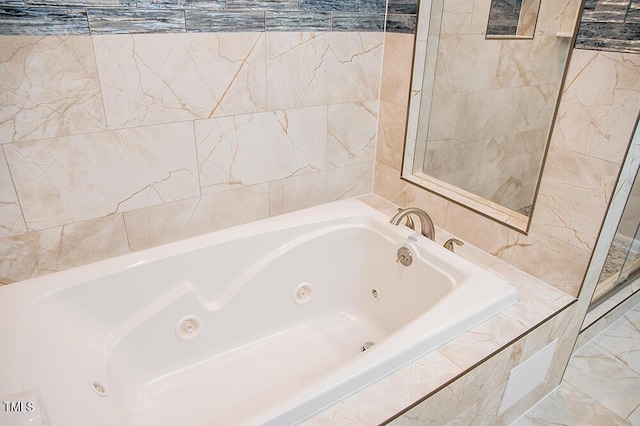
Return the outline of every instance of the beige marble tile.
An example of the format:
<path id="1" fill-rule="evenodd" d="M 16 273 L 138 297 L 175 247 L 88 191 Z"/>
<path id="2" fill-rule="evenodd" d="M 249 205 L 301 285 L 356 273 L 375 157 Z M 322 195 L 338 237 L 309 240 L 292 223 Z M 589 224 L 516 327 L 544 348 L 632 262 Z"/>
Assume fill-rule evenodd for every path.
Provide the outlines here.
<path id="1" fill-rule="evenodd" d="M 570 384 L 564 383 L 539 404 L 526 414 L 526 419 L 531 423 L 538 426 L 544 426 L 549 425 L 552 420 L 553 424 L 564 425 L 598 426 L 605 425 L 628 425 L 628 423 L 618 416 L 593 400 L 589 396 Z"/>
<path id="2" fill-rule="evenodd" d="M 506 386 L 506 382 L 492 391 L 484 398 L 475 402 L 464 408 L 462 412 L 457 415 L 451 420 L 446 423 L 446 426 L 478 426 L 493 425 L 497 424 L 497 415 Z"/>
<path id="3" fill-rule="evenodd" d="M 631 296 L 625 299 L 616 297 L 621 293 L 627 293 L 623 291 L 620 291 L 609 297 L 606 302 L 599 305 L 595 308 L 590 310 L 587 314 L 582 325 L 582 329 L 576 344 L 576 351 L 588 343 L 596 336 L 624 315 L 640 302 L 640 292 L 636 292 Z M 613 301 L 613 305 L 608 305 L 609 301 Z"/>
<path id="4" fill-rule="evenodd" d="M 579 22 L 578 18 L 581 11 L 581 0 L 560 0 L 553 2 L 548 2 L 542 1 L 541 3 L 535 32 L 536 36 L 555 35 L 559 33 L 569 34 L 569 38 L 573 33 L 575 28 Z"/>
<path id="5" fill-rule="evenodd" d="M 495 83 L 496 88 L 532 86 L 553 85 L 556 93 L 564 73 L 567 56 L 570 49 L 569 41 L 562 42 L 554 35 L 548 36 L 538 36 L 530 40 L 499 40 L 500 46 L 500 54 L 498 62 L 498 72 Z"/>
<path id="6" fill-rule="evenodd" d="M 455 138 L 460 105 L 461 93 L 447 93 L 443 94 L 436 94 L 431 97 L 431 113 L 429 118 L 429 122 L 427 140 L 427 149 L 430 149 L 431 141 L 435 141 Z"/>
<path id="7" fill-rule="evenodd" d="M 535 28 L 537 23 L 540 4 L 540 0 L 523 0 L 521 7 L 520 14 L 517 31 L 517 36 L 522 36 L 533 37 Z"/>
<path id="8" fill-rule="evenodd" d="M 190 122 L 97 133 L 88 135 L 16 143 L 5 145 L 5 152 L 25 217 L 28 229 L 43 229 L 134 209 L 188 198 L 200 195 L 198 179 L 193 127 Z"/>
<path id="9" fill-rule="evenodd" d="M 4 143 L 94 132 L 106 129 L 105 117 L 92 44 L 90 36 L 5 36 L 0 38 L 0 78 L 2 90 L 0 90 L 0 143 Z"/>
<path id="10" fill-rule="evenodd" d="M 433 221 L 437 226 L 441 226 L 445 222 L 449 209 L 450 203 L 434 194 L 430 193 L 425 194 L 425 190 L 412 184 L 404 183 L 404 189 L 401 195 L 405 202 L 404 207 L 418 207 L 424 210 L 429 214 Z"/>
<path id="11" fill-rule="evenodd" d="M 572 296 L 577 297 L 583 277 L 588 265 L 590 252 L 559 239 L 539 232 L 535 228 L 537 222 L 533 222 L 528 237 L 520 236 L 516 244 L 509 247 L 513 252 L 508 262 L 518 268 L 537 277 Z"/>
<path id="12" fill-rule="evenodd" d="M 363 163 L 373 163 L 377 131 L 377 119 L 378 101 L 369 101 L 365 102 L 328 105 L 327 140 L 327 167 L 331 168 Z"/>
<path id="13" fill-rule="evenodd" d="M 397 207 L 378 195 L 372 193 L 358 197 L 358 201 L 359 200 L 381 212 L 391 217 L 397 213 Z"/>
<path id="14" fill-rule="evenodd" d="M 629 136 L 632 132 L 636 123 L 640 98 L 640 58 L 636 55 L 585 50 L 574 51 L 570 62 L 562 100 L 558 113 L 558 119 L 552 142 L 554 146 L 616 163 L 621 162 L 628 146 Z"/>
<path id="15" fill-rule="evenodd" d="M 501 351 L 496 355 L 426 400 L 409 410 L 397 419 L 390 423 L 395 426 L 420 424 L 429 425 L 443 425 L 459 416 L 465 408 L 478 403 L 477 409 L 482 405 L 481 411 L 486 415 L 498 407 L 499 402 L 492 393 L 496 393 L 498 389 L 503 390 L 503 386 L 506 382 L 511 368 L 515 367 L 519 358 L 521 346 L 517 343 Z"/>
<path id="16" fill-rule="evenodd" d="M 601 335 L 595 338 L 591 343 L 603 352 L 623 363 L 629 368 L 640 375 L 640 312 L 636 311 L 630 311 L 615 322 Z"/>
<path id="17" fill-rule="evenodd" d="M 380 92 L 380 100 L 398 105 L 406 106 L 409 98 L 409 94 L 411 78 L 411 70 L 414 47 L 414 36 L 410 34 L 385 33 L 384 60 L 384 67 Z"/>
<path id="18" fill-rule="evenodd" d="M 500 45 L 493 43 L 487 44 L 483 35 L 477 34 L 468 35 L 448 34 L 442 34 L 440 40 L 436 70 L 435 93 L 446 93 L 467 91 L 471 86 L 474 90 L 484 90 L 494 88 L 500 52 Z"/>
<path id="19" fill-rule="evenodd" d="M 117 214 L 106 217 L 38 231 L 29 232 L 0 240 L 0 283 L 6 284 L 82 265 L 111 257 L 128 253 L 128 246 L 122 214 Z"/>
<path id="20" fill-rule="evenodd" d="M 364 101 L 378 99 L 384 33 L 357 33 L 349 32 L 315 33 L 274 32 L 266 34 L 267 80 L 269 84 L 267 90 L 268 110 L 296 108 L 339 103 Z"/>
<path id="21" fill-rule="evenodd" d="M 544 323 L 533 331 L 525 336 L 523 344 L 521 359 L 523 361 L 528 359 L 556 338 L 564 336 L 571 322 L 575 319 L 573 316 L 575 312 L 575 304 Z M 519 303 L 522 303 L 521 294 L 523 289 L 519 289 Z M 527 311 L 525 308 L 521 311 Z"/>
<path id="22" fill-rule="evenodd" d="M 478 214 L 473 212 L 466 208 L 454 203 L 449 203 L 447 212 L 446 221 L 443 227 L 452 234 L 459 236 L 464 235 L 464 240 L 501 259 L 509 262 L 513 255 L 513 251 L 522 244 L 519 240 L 520 234 L 498 223 Z"/>
<path id="23" fill-rule="evenodd" d="M 199 235 L 269 217 L 269 205 L 268 188 L 266 184 L 240 188 L 194 198 L 131 211 L 124 213 L 124 217 L 131 250 L 138 250 Z"/>
<path id="24" fill-rule="evenodd" d="M 26 231 L 26 226 L 10 173 L 3 152 L 0 148 L 0 238 L 4 238 L 22 233 Z"/>
<path id="25" fill-rule="evenodd" d="M 636 426 L 640 426 L 640 404 L 626 419 L 631 425 Z"/>
<path id="26" fill-rule="evenodd" d="M 406 207 L 406 194 L 405 189 L 407 184 L 400 179 L 400 171 L 393 168 L 387 165 L 382 162 L 378 161 L 379 156 L 377 154 L 376 158 L 377 160 L 374 167 L 374 194 L 375 194 L 388 201 L 401 207 Z M 378 153 L 380 148 L 378 147 Z"/>
<path id="27" fill-rule="evenodd" d="M 606 408 L 622 418 L 626 418 L 640 403 L 640 375 L 627 367 L 624 363 L 606 354 L 594 345 L 588 345 L 573 355 L 565 374 L 564 381 L 575 387 Z"/>
<path id="28" fill-rule="evenodd" d="M 463 370 L 437 350 L 431 352 L 415 361 L 410 364 L 407 372 L 411 377 L 409 384 L 406 405 L 408 406 L 436 389 L 448 381 L 461 374 Z"/>
<path id="29" fill-rule="evenodd" d="M 276 111 L 195 121 L 195 125 L 201 186 L 203 194 L 213 193 L 245 185 L 253 185 L 286 178 L 298 174 L 320 171 L 326 169 L 327 106 L 321 106 L 290 110 Z"/>
<path id="30" fill-rule="evenodd" d="M 376 162 L 375 169 L 374 193 L 387 200 L 389 200 L 400 207 L 419 207 L 426 211 L 430 216 L 436 226 L 443 226 L 449 206 L 448 202 L 440 197 L 399 179 L 400 177 L 400 172 L 380 162 Z"/>
<path id="31" fill-rule="evenodd" d="M 444 34 L 468 34 L 471 30 L 472 17 L 474 8 L 474 2 L 465 0 L 448 0 L 444 2 L 444 9 L 442 13 L 442 17 L 441 32 Z"/>
<path id="32" fill-rule="evenodd" d="M 480 90 L 469 90 L 460 94 L 458 104 L 458 117 L 455 129 L 455 137 L 463 142 L 483 139 L 540 129 L 548 130 L 552 116 L 554 102 L 552 94 L 553 88 L 548 85 Z"/>
<path id="33" fill-rule="evenodd" d="M 548 152 L 534 214 L 535 230 L 544 232 L 583 250 L 593 251 L 601 223 L 614 190 L 619 168 L 617 164 L 572 152 L 565 151 L 552 147 Z"/>
<path id="34" fill-rule="evenodd" d="M 471 367 L 479 360 L 498 350 L 503 345 L 510 340 L 514 339 L 523 333 L 527 328 L 507 318 L 501 314 L 494 316 L 460 336 L 453 339 L 447 345 L 440 348 L 440 352 L 461 368 L 466 369 Z"/>
<path id="35" fill-rule="evenodd" d="M 476 34 L 485 35 L 491 7 L 491 0 L 475 0 L 472 15 L 472 19 L 470 29 L 470 33 Z"/>
<path id="36" fill-rule="evenodd" d="M 376 160 L 381 163 L 400 171 L 402 166 L 402 156 L 405 132 L 405 125 L 407 110 L 406 105 L 399 105 L 389 102 L 381 101 L 379 107 L 379 115 L 377 135 Z"/>
<path id="37" fill-rule="evenodd" d="M 271 216 L 315 206 L 321 204 L 361 195 L 371 192 L 372 186 L 372 164 L 357 164 L 348 166 L 294 176 L 282 180 L 269 182 L 270 204 L 270 212 Z"/>
<path id="38" fill-rule="evenodd" d="M 264 45 L 264 33 L 189 33 L 185 34 L 149 34 L 93 36 L 108 124 L 110 129 L 174 122 L 263 111 L 266 107 L 266 91 Z"/>

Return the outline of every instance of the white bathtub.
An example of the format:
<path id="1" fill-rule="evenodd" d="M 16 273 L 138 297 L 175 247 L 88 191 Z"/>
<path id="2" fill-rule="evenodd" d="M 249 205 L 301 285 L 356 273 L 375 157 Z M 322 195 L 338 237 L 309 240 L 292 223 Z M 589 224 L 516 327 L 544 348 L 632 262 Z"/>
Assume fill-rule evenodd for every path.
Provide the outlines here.
<path id="1" fill-rule="evenodd" d="M 32 399 L 52 426 L 97 425 L 166 426 L 294 424 L 431 350 L 516 301 L 515 288 L 403 226 L 392 226 L 386 217 L 358 200 L 346 200 L 182 241 L 7 286 L 0 287 L 0 396 L 24 392 L 22 400 Z M 201 325 L 189 335 L 179 331 L 180 319 L 197 315 Z M 413 263 L 406 267 L 396 262 L 396 250 L 404 245 L 413 253 Z M 377 343 L 365 352 L 360 351 L 365 342 Z M 301 284 L 311 284 L 299 292 Z"/>

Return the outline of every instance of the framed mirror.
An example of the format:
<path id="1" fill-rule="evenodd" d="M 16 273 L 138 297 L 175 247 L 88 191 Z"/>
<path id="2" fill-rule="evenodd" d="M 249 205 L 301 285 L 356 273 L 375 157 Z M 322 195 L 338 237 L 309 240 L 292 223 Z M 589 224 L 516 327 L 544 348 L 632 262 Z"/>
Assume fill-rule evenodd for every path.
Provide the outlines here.
<path id="1" fill-rule="evenodd" d="M 573 0 L 421 0 L 419 13 L 402 178 L 526 234 L 534 203 L 544 158 L 558 103 L 581 1 Z M 526 13 L 532 36 L 490 35 L 491 23 L 489 19 L 496 4 L 518 6 L 518 23 Z M 515 24 L 512 30 L 518 32 L 521 24 Z"/>

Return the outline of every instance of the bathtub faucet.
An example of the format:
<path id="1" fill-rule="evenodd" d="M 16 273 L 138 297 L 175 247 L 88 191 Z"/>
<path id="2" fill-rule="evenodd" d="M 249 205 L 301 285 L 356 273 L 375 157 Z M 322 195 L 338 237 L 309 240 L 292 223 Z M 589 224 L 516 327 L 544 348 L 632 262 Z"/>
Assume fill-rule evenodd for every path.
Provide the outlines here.
<path id="1" fill-rule="evenodd" d="M 403 218 L 413 214 L 419 218 L 421 223 L 421 234 L 430 239 L 435 241 L 435 230 L 433 222 L 428 214 L 424 210 L 415 207 L 411 207 L 400 211 L 396 215 L 395 214 L 389 222 L 394 225 L 399 225 Z"/>

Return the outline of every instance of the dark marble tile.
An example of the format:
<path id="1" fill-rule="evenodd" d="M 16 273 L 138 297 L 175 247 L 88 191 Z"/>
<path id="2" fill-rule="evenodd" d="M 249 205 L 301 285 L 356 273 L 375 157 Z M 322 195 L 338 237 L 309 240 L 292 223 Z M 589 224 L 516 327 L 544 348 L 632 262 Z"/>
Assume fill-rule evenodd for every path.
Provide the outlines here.
<path id="1" fill-rule="evenodd" d="M 381 13 L 385 13 L 386 9 L 386 0 L 359 0 L 358 5 L 358 11 L 360 12 Z"/>
<path id="2" fill-rule="evenodd" d="M 515 36 L 517 32 L 517 25 L 492 25 L 487 27 L 487 35 L 498 36 Z"/>
<path id="3" fill-rule="evenodd" d="M 597 6 L 598 0 L 585 0 L 584 7 L 583 9 L 586 11 L 589 10 L 595 10 L 596 6 Z"/>
<path id="4" fill-rule="evenodd" d="M 187 32 L 261 32 L 265 31 L 265 12 L 259 11 L 215 11 L 193 10 L 185 10 Z"/>
<path id="5" fill-rule="evenodd" d="M 266 31 L 276 31 L 331 31 L 331 14 L 327 12 L 265 12 Z"/>
<path id="6" fill-rule="evenodd" d="M 629 0 L 598 0 L 595 3 L 591 2 L 587 7 L 586 5 L 581 20 L 584 22 L 616 22 L 620 23 L 624 22 L 629 6 Z"/>
<path id="7" fill-rule="evenodd" d="M 417 17 L 416 15 L 412 15 L 396 14 L 397 15 L 388 14 L 386 24 L 386 31 L 394 33 L 415 33 Z"/>
<path id="8" fill-rule="evenodd" d="M 582 21 L 580 25 L 575 47 L 580 49 L 613 51 L 616 52 L 640 53 L 640 24 L 636 23 L 629 23 L 621 24 L 602 22 L 586 22 Z"/>
<path id="9" fill-rule="evenodd" d="M 89 27 L 87 19 L 86 9 L 82 8 L 52 7 L 20 7 L 0 6 L 0 34 L 5 35 L 60 35 L 89 34 Z"/>
<path id="10" fill-rule="evenodd" d="M 630 23 L 640 23 L 640 0 L 632 0 L 630 3 L 627 14 L 625 18 L 625 22 Z"/>
<path id="11" fill-rule="evenodd" d="M 299 0 L 226 0 L 226 9 L 254 10 L 277 11 L 286 10 L 298 10 L 299 4 Z"/>
<path id="12" fill-rule="evenodd" d="M 586 10 L 583 14 L 582 22 L 603 22 L 622 23 L 625 21 L 626 11 L 625 9 L 625 14 L 621 14 L 616 12 L 606 11 L 602 11 L 595 10 L 587 12 Z"/>
<path id="13" fill-rule="evenodd" d="M 88 9 L 89 26 L 92 34 L 120 34 L 153 33 L 181 32 L 185 32 L 185 21 L 184 12 L 180 10 L 149 10 L 117 9 Z"/>
<path id="14" fill-rule="evenodd" d="M 131 8 L 136 7 L 136 0 L 26 0 L 28 5 L 48 6 L 55 7 L 65 6 L 72 7 L 120 7 Z"/>
<path id="15" fill-rule="evenodd" d="M 388 14 L 417 14 L 418 6 L 418 0 L 388 0 Z"/>
<path id="16" fill-rule="evenodd" d="M 137 0 L 138 7 L 142 9 L 209 9 L 207 10 L 216 9 L 225 9 L 225 0 Z"/>
<path id="17" fill-rule="evenodd" d="M 300 0 L 300 9 L 306 11 L 323 11 L 327 12 L 331 11 L 352 12 L 357 12 L 359 0 Z"/>
<path id="18" fill-rule="evenodd" d="M 337 12 L 332 13 L 331 28 L 332 31 L 373 31 L 378 32 L 384 30 L 385 14 L 345 13 Z"/>
<path id="19" fill-rule="evenodd" d="M 490 10 L 487 28 L 487 35 L 516 35 L 522 3 L 522 0 L 492 0 Z"/>

